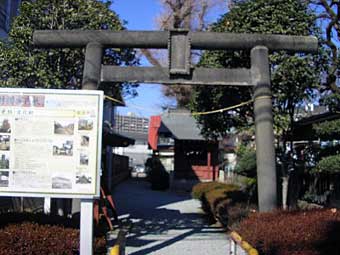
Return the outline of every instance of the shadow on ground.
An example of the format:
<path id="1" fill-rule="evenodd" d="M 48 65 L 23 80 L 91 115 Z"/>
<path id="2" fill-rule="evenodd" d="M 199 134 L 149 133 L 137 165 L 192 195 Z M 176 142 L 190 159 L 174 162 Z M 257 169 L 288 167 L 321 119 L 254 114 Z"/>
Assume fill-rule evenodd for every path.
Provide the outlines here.
<path id="1" fill-rule="evenodd" d="M 214 240 L 220 242 L 220 246 L 225 246 L 227 242 L 227 236 L 223 233 L 223 229 L 208 225 L 201 211 L 199 202 L 191 198 L 189 193 L 170 191 L 152 191 L 148 182 L 140 179 L 131 179 L 116 188 L 114 195 L 120 216 L 123 221 L 127 220 L 132 222 L 127 241 L 127 254 L 135 255 L 150 254 L 169 254 L 171 253 L 186 254 L 183 249 L 187 250 L 188 254 L 194 253 L 199 254 L 208 254 L 201 250 L 209 247 L 203 246 Z M 228 251 L 223 249 L 223 254 Z"/>

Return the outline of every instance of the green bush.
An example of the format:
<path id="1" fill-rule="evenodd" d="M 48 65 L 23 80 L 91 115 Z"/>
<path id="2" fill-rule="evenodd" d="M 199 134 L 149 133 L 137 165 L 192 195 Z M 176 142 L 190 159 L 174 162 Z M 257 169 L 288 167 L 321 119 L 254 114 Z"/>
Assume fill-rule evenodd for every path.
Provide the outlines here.
<path id="1" fill-rule="evenodd" d="M 232 227 L 238 226 L 242 219 L 246 218 L 248 215 L 250 211 L 249 205 L 245 203 L 233 201 L 232 199 L 222 200 L 216 207 L 215 212 L 215 219 L 219 221 L 224 227 L 229 227 L 234 228 Z"/>
<path id="2" fill-rule="evenodd" d="M 240 146 L 237 153 L 237 164 L 234 171 L 239 174 L 247 177 L 251 177 L 252 178 L 256 176 L 256 151 L 252 148 L 244 146 Z"/>
<path id="3" fill-rule="evenodd" d="M 203 195 L 208 192 L 212 190 L 219 189 L 239 189 L 239 187 L 235 185 L 231 184 L 227 184 L 216 182 L 204 182 L 196 184 L 192 189 L 192 193 L 191 194 L 193 199 L 202 199 Z"/>
<path id="4" fill-rule="evenodd" d="M 250 197 L 247 192 L 242 190 L 239 186 L 232 184 L 227 184 L 215 182 L 208 182 L 204 183 L 200 183 L 194 186 L 192 190 L 192 197 L 201 200 L 202 209 L 207 215 L 211 223 L 219 222 L 226 227 L 237 224 L 241 221 L 240 220 L 247 216 L 250 209 L 248 201 Z M 255 207 L 251 206 L 253 208 Z"/>
<path id="5" fill-rule="evenodd" d="M 160 159 L 155 157 L 152 160 L 151 170 L 149 174 L 149 179 L 151 183 L 151 188 L 154 190 L 165 190 L 169 188 L 170 180 L 169 173 L 168 173 L 160 160 Z"/>
<path id="6" fill-rule="evenodd" d="M 212 190 L 204 194 L 207 202 L 209 205 L 210 210 L 215 216 L 215 209 L 218 203 L 220 202 L 228 199 L 228 194 L 227 194 L 229 190 L 227 189 L 214 189 L 216 190 Z"/>
<path id="7" fill-rule="evenodd" d="M 226 227 L 231 224 L 237 221 L 238 222 L 244 217 L 245 211 L 247 207 L 247 203 L 248 197 L 246 193 L 240 190 L 235 185 L 226 189 L 218 189 L 209 191 L 205 195 L 205 199 L 203 199 L 204 206 L 202 206 L 206 213 L 217 221 L 219 221 L 222 225 Z M 237 208 L 234 207 L 237 205 Z"/>
<path id="8" fill-rule="evenodd" d="M 318 162 L 314 170 L 314 172 L 323 173 L 340 173 L 340 155 L 331 155 L 333 156 L 329 156 L 322 159 Z"/>

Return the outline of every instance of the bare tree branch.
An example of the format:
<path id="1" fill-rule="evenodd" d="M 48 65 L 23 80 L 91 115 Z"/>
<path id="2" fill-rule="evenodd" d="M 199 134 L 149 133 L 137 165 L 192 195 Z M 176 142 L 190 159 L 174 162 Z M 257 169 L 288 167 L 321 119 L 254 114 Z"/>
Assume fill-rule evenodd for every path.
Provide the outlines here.
<path id="1" fill-rule="evenodd" d="M 324 32 L 325 40 L 321 43 L 326 46 L 330 49 L 331 53 L 331 62 L 327 71 L 326 87 L 335 93 L 340 93 L 340 89 L 337 83 L 337 74 L 339 71 L 339 51 L 338 42 L 336 42 L 340 40 L 340 0 L 310 0 L 309 3 L 316 6 L 315 11 L 319 12 L 317 18 L 325 22 L 324 28 Z M 320 5 L 324 9 L 320 12 Z"/>
<path id="2" fill-rule="evenodd" d="M 158 59 L 154 56 L 150 50 L 146 49 L 141 49 L 141 51 L 145 57 L 146 57 L 150 64 L 152 64 L 154 66 L 161 67 L 161 65 L 159 61 L 159 59 Z"/>
<path id="3" fill-rule="evenodd" d="M 193 31 L 199 31 L 204 30 L 207 26 L 207 21 L 206 19 L 210 11 L 217 6 L 226 9 L 227 5 L 227 0 L 159 0 L 163 10 L 156 20 L 160 29 L 167 30 L 175 28 L 184 28 Z M 190 99 L 192 90 L 190 86 L 174 85 L 176 86 L 163 86 L 163 93 L 165 96 L 177 99 L 177 103 L 182 106 L 187 105 Z M 162 55 L 157 55 L 157 51 L 143 49 L 141 52 L 152 65 L 157 66 L 161 66 L 161 64 L 164 60 Z"/>

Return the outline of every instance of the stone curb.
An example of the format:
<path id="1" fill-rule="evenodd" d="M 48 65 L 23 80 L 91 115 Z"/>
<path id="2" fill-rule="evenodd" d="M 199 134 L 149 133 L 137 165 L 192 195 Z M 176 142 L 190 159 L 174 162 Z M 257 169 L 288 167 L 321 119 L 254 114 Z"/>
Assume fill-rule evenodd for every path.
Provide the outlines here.
<path id="1" fill-rule="evenodd" d="M 230 234 L 230 236 L 233 240 L 236 243 L 241 247 L 243 248 L 245 252 L 249 255 L 259 255 L 258 251 L 254 248 L 240 236 L 237 232 L 233 231 Z"/>

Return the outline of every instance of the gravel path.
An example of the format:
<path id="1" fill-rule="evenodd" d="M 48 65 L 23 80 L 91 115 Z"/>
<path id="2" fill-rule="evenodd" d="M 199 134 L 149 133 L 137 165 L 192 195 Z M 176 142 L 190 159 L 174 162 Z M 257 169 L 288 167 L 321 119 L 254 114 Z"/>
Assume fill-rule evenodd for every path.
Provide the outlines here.
<path id="1" fill-rule="evenodd" d="M 127 219 L 133 222 L 130 232 L 127 238 L 126 254 L 133 255 L 151 254 L 172 255 L 185 255 L 190 254 L 201 255 L 212 254 L 217 255 L 221 254 L 226 255 L 229 251 L 229 244 L 228 237 L 221 228 L 207 225 L 200 208 L 199 202 L 190 198 L 190 194 L 182 194 L 171 191 L 152 191 L 148 182 L 140 179 L 131 179 L 117 186 L 114 192 L 114 196 L 118 209 L 121 221 Z"/>

